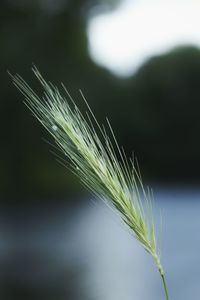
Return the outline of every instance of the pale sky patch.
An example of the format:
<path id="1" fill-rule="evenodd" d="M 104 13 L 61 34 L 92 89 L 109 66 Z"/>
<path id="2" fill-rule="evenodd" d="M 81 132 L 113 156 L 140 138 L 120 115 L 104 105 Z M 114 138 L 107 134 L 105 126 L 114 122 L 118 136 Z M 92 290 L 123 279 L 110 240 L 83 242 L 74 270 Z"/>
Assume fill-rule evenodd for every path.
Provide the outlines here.
<path id="1" fill-rule="evenodd" d="M 87 33 L 88 33 L 89 49 L 90 54 L 93 60 L 98 64 L 105 67 L 115 74 L 121 76 L 129 76 L 135 73 L 143 63 L 153 56 L 163 54 L 178 46 L 185 45 L 189 45 L 200 46 L 200 1 L 194 0 L 126 0 L 113 12 L 95 15 L 89 19 Z"/>

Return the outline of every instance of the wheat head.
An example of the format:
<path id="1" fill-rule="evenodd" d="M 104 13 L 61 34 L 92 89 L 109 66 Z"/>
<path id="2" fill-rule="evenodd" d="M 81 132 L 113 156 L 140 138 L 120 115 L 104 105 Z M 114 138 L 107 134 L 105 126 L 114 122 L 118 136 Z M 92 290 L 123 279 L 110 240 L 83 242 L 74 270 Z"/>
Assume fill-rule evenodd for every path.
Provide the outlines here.
<path id="1" fill-rule="evenodd" d="M 72 170 L 80 179 L 89 190 L 102 199 L 119 214 L 124 222 L 129 228 L 141 245 L 151 254 L 163 279 L 164 275 L 162 266 L 160 262 L 160 256 L 155 231 L 155 226 L 150 207 L 151 207 L 150 195 L 146 190 L 143 185 L 140 173 L 135 166 L 134 159 L 128 161 L 124 153 L 119 147 L 109 122 L 108 124 L 112 137 L 112 143 L 110 138 L 103 127 L 99 125 L 95 118 L 81 91 L 81 94 L 86 103 L 89 113 L 86 117 L 83 115 L 64 86 L 65 95 L 61 94 L 57 87 L 46 81 L 35 66 L 33 71 L 42 86 L 44 92 L 42 97 L 39 97 L 23 79 L 18 75 L 12 76 L 13 82 L 25 97 L 25 103 L 34 115 L 49 132 L 53 137 L 57 145 L 71 162 L 70 166 Z"/>

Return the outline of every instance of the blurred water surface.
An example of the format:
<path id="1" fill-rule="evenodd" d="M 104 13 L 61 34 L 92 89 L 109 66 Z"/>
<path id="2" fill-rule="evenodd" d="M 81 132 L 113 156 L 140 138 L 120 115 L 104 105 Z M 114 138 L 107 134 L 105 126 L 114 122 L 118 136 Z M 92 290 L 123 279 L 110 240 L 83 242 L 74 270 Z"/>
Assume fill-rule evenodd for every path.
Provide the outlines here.
<path id="1" fill-rule="evenodd" d="M 1 264 L 0 283 L 0 293 L 3 299 L 60 299 L 130 300 L 156 300 L 165 299 L 160 279 L 151 258 L 140 246 L 120 222 L 118 217 L 98 200 L 83 199 L 80 205 L 43 206 L 39 205 L 23 208 L 12 207 L 2 208 L 1 215 L 0 260 Z M 200 190 L 174 189 L 162 189 L 154 188 L 155 194 L 155 213 L 159 224 L 161 211 L 163 221 L 162 260 L 166 273 L 171 299 L 199 299 L 200 289 L 199 279 L 200 275 L 200 239 L 199 235 L 200 229 Z"/>

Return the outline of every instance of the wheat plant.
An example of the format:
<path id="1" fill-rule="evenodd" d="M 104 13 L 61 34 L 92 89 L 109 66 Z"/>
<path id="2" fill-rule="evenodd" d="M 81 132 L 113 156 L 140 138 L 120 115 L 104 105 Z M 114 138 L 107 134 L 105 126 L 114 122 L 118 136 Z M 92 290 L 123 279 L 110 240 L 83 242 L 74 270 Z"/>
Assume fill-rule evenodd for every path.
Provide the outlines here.
<path id="1" fill-rule="evenodd" d="M 85 116 L 82 114 L 70 95 L 62 84 L 65 93 L 63 97 L 57 87 L 46 81 L 35 66 L 33 71 L 43 88 L 43 96 L 39 97 L 23 79 L 18 75 L 12 76 L 13 82 L 25 97 L 25 103 L 35 116 L 49 132 L 53 137 L 56 144 L 70 162 L 70 168 L 80 179 L 89 190 L 102 199 L 119 214 L 121 218 L 136 238 L 148 253 L 152 256 L 162 279 L 166 300 L 170 300 L 169 299 L 163 268 L 160 261 L 160 255 L 157 243 L 154 220 L 152 214 L 150 193 L 144 188 L 139 170 L 135 165 L 134 159 L 129 160 L 119 146 L 109 122 L 108 125 L 111 137 L 109 137 L 103 126 L 100 126 L 85 99 L 81 91 L 80 92 L 86 104 L 89 113 Z"/>

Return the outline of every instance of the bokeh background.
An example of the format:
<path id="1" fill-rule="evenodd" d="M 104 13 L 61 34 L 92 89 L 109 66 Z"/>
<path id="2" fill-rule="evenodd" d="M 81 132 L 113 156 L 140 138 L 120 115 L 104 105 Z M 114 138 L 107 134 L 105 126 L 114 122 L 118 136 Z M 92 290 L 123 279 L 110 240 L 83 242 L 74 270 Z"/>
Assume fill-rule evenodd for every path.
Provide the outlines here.
<path id="1" fill-rule="evenodd" d="M 74 176 L 56 161 L 49 144 L 52 140 L 23 104 L 23 98 L 11 83 L 8 72 L 21 74 L 37 91 L 41 92 L 31 72 L 32 63 L 36 64 L 45 77 L 59 86 L 63 82 L 83 112 L 87 109 L 79 93 L 81 88 L 100 123 L 105 123 L 105 117 L 109 118 L 118 140 L 129 157 L 134 152 L 138 159 L 145 183 L 153 187 L 155 199 L 154 207 L 158 222 L 162 211 L 163 224 L 162 255 L 170 292 L 171 299 L 199 299 L 200 257 L 200 137 L 200 23 L 199 19 L 200 5 L 198 1 L 120 0 L 0 0 L 0 88 L 1 100 L 0 195 L 1 199 L 0 210 L 0 295 L 2 299 L 95 300 L 114 300 L 123 299 L 150 300 L 165 299 L 159 277 L 150 258 L 134 240 L 115 216 L 98 200 L 89 195 Z"/>

